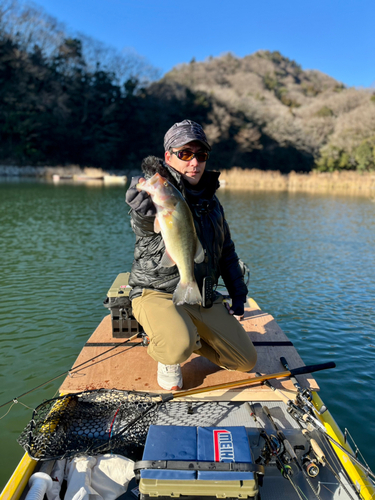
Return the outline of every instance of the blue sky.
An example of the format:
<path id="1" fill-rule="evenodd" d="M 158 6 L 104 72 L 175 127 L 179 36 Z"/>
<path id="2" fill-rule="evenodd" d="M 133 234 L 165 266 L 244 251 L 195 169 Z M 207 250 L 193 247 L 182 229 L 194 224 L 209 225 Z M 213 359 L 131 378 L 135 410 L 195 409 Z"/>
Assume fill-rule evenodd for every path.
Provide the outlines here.
<path id="1" fill-rule="evenodd" d="M 189 62 L 193 57 L 200 62 L 211 56 L 217 56 L 230 51 L 240 58 L 261 49 L 276 50 L 300 64 L 303 69 L 317 69 L 333 77 L 348 86 L 365 87 L 375 87 L 375 0 L 317 0 L 311 1 L 297 0 L 233 0 L 229 1 L 211 0 L 109 0 L 34 0 L 34 4 L 43 7 L 48 13 L 64 23 L 69 31 L 84 33 L 120 50 L 134 50 L 163 74 L 179 63 Z"/>

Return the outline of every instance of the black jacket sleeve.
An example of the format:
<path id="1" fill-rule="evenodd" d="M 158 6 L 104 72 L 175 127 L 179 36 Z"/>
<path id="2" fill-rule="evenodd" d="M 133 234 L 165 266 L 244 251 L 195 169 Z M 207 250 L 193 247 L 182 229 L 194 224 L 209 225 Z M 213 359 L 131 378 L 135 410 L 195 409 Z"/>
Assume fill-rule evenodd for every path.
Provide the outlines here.
<path id="1" fill-rule="evenodd" d="M 155 216 L 156 212 L 156 208 L 152 201 L 150 196 L 147 192 L 143 191 L 139 191 L 136 187 L 141 177 L 137 176 L 132 178 L 131 183 L 126 193 L 126 203 L 141 216 Z"/>

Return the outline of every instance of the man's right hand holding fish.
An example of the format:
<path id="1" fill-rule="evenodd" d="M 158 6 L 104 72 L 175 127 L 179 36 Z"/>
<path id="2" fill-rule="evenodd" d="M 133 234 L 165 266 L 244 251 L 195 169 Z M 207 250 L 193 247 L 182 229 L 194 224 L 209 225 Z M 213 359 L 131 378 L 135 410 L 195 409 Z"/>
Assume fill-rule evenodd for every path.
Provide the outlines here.
<path id="1" fill-rule="evenodd" d="M 131 223 L 136 236 L 134 259 L 129 284 L 133 287 L 130 295 L 134 316 L 143 327 L 150 340 L 148 354 L 158 362 L 158 383 L 164 390 L 177 390 L 182 388 L 183 382 L 180 364 L 188 359 L 193 352 L 202 355 L 223 368 L 245 372 L 251 370 L 256 362 L 256 351 L 243 327 L 232 315 L 242 317 L 247 296 L 247 290 L 223 209 L 215 193 L 219 185 L 219 172 L 206 171 L 206 163 L 211 149 L 201 125 L 189 120 L 185 120 L 172 126 L 167 132 L 164 139 L 165 156 L 164 161 L 155 157 L 147 157 L 141 165 L 145 178 L 133 178 L 125 198 L 131 209 Z M 224 307 L 222 296 L 214 290 L 221 275 L 232 300 L 231 308 Z"/>

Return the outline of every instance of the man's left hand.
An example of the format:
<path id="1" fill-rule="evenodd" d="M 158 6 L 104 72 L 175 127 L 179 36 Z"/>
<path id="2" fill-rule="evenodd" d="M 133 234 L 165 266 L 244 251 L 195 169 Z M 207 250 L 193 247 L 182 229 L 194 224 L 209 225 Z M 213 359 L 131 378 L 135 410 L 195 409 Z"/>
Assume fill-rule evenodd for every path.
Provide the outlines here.
<path id="1" fill-rule="evenodd" d="M 244 317 L 244 303 L 242 298 L 234 298 L 232 301 L 232 306 L 230 306 L 228 302 L 225 302 L 226 307 L 229 313 L 230 314 L 235 316 L 237 320 L 242 320 Z"/>

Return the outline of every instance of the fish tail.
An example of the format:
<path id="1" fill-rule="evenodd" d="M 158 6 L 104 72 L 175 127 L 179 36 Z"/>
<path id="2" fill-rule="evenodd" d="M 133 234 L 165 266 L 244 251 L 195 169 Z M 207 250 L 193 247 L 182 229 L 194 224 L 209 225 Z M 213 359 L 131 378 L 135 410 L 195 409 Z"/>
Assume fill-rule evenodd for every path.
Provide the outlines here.
<path id="1" fill-rule="evenodd" d="M 174 292 L 173 297 L 173 303 L 176 305 L 181 305 L 185 303 L 188 304 L 196 304 L 202 302 L 202 297 L 197 284 L 195 281 L 184 283 L 180 281 L 177 286 Z"/>

